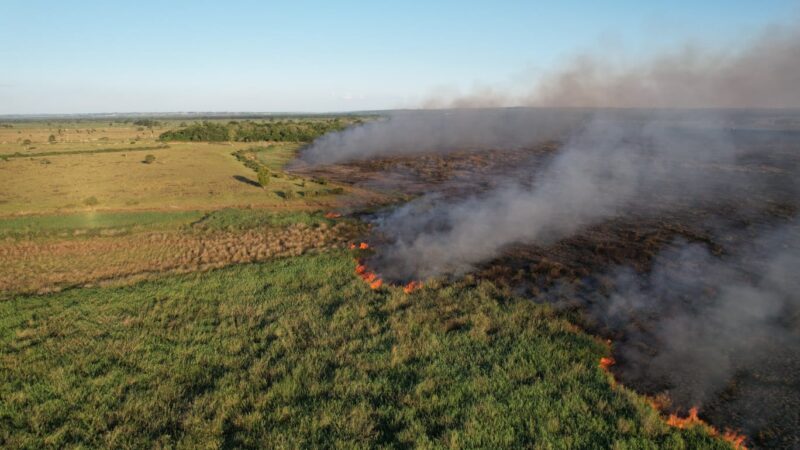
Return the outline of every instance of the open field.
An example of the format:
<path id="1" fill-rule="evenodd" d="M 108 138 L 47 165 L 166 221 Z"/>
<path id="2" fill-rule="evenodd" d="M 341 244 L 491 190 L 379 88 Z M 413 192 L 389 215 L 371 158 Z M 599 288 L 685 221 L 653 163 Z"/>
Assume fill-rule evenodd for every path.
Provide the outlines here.
<path id="1" fill-rule="evenodd" d="M 658 248 L 677 236 L 704 242 L 704 234 L 675 223 L 655 223 L 635 253 L 612 247 L 606 258 L 592 259 L 593 249 L 619 230 L 598 228 L 599 242 L 580 238 L 520 255 L 522 260 L 496 260 L 463 279 L 434 278 L 410 294 L 390 282 L 373 291 L 354 272 L 357 257 L 372 262 L 385 245 L 368 224 L 386 213 L 384 206 L 434 192 L 455 198 L 489 189 L 517 166 L 546 161 L 559 151 L 559 142 L 546 142 L 538 147 L 406 156 L 311 168 L 294 161 L 305 142 L 160 141 L 159 134 L 195 124 L 201 133 L 230 125 L 227 120 L 180 122 L 165 120 L 157 124 L 62 122 L 15 122 L 13 128 L 0 128 L 0 393 L 0 444 L 10 448 L 51 446 L 261 448 L 266 447 L 423 448 L 729 448 L 718 432 L 701 422 L 669 427 L 662 397 L 645 398 L 622 386 L 599 361 L 610 356 L 610 343 L 587 335 L 573 324 L 585 324 L 581 316 L 515 296 L 522 293 L 541 300 L 552 288 L 584 283 L 597 267 L 636 259 L 646 266 Z M 365 238 L 378 250 L 342 250 Z M 247 126 L 233 125 L 238 133 L 249 132 Z"/>
<path id="2" fill-rule="evenodd" d="M 313 447 L 542 448 L 725 448 L 727 444 L 710 438 L 702 426 L 684 430 L 668 427 L 642 398 L 616 385 L 596 364 L 607 348 L 558 317 L 547 307 L 518 299 L 487 284 L 426 288 L 409 295 L 396 288 L 372 291 L 352 273 L 352 256 L 340 251 L 321 255 L 290 258 L 144 282 L 128 287 L 79 289 L 46 296 L 20 297 L 0 304 L 0 424 L 0 444 L 7 447 L 189 447 L 220 448 Z"/>
<path id="3" fill-rule="evenodd" d="M 178 126 L 180 122 L 164 121 L 153 127 L 134 125 L 131 120 L 127 123 L 110 121 L 78 121 L 55 120 L 29 122 L 17 121 L 5 124 L 10 127 L 0 127 L 0 155 L 36 153 L 50 151 L 68 151 L 105 148 L 114 148 L 123 149 L 136 146 L 156 145 L 159 133 Z"/>
<path id="4" fill-rule="evenodd" d="M 60 155 L 37 158 L 15 158 L 0 162 L 0 215 L 64 212 L 87 210 L 156 209 L 212 209 L 230 206 L 253 206 L 297 209 L 323 207 L 334 203 L 328 187 L 310 181 L 274 177 L 266 190 L 258 185 L 254 172 L 240 163 L 230 153 L 247 146 L 195 143 L 188 144 L 176 143 L 167 148 L 107 153 Z M 149 165 L 142 162 L 147 154 L 155 155 L 155 161 Z M 287 191 L 297 192 L 294 198 L 288 199 L 280 194 Z"/>

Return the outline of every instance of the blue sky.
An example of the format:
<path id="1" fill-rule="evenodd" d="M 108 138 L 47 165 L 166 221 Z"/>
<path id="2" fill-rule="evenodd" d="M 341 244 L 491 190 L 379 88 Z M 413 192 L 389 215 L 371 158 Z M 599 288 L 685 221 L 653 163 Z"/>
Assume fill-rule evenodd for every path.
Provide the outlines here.
<path id="1" fill-rule="evenodd" d="M 3 0 L 0 12 L 0 114 L 152 111 L 333 111 L 414 107 L 431 95 L 452 91 L 467 92 L 479 85 L 511 89 L 534 82 L 536 76 L 579 52 L 613 49 L 635 59 L 688 42 L 723 48 L 745 42 L 769 24 L 788 24 L 800 17 L 798 0 L 732 1 L 473 1 L 408 1 L 398 2 L 356 1 L 317 2 L 305 1 L 67 1 Z"/>

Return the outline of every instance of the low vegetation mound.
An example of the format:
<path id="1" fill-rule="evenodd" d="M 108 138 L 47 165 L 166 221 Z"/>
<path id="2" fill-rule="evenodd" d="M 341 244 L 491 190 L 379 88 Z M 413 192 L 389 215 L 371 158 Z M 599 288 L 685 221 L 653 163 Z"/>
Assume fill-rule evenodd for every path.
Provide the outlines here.
<path id="1" fill-rule="evenodd" d="M 449 448 L 724 448 L 727 444 L 711 438 L 702 427 L 670 428 L 642 398 L 611 382 L 610 375 L 597 365 L 608 349 L 555 315 L 549 307 L 512 297 L 487 282 L 440 286 L 434 283 L 407 295 L 399 288 L 372 290 L 353 274 L 353 256 L 342 250 L 257 264 L 238 265 L 206 273 L 174 276 L 124 287 L 71 290 L 47 296 L 19 297 L 0 303 L 0 446 L 15 448 L 67 447 L 298 448 L 444 447 Z"/>

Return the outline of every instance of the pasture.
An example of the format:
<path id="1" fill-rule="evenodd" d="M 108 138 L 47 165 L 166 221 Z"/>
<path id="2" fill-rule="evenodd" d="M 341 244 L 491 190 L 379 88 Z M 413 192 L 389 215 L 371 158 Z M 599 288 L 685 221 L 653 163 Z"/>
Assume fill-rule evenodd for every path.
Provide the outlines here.
<path id="1" fill-rule="evenodd" d="M 22 296 L 0 303 L 0 445 L 17 448 L 58 447 L 305 448 L 631 448 L 727 448 L 700 426 L 683 429 L 668 427 L 644 399 L 614 383 L 597 361 L 609 351 L 604 344 L 585 335 L 545 306 L 519 299 L 487 283 L 431 286 L 407 295 L 399 287 L 372 291 L 353 272 L 353 256 L 342 250 L 145 281 L 131 286 L 76 289 L 44 296 Z"/>

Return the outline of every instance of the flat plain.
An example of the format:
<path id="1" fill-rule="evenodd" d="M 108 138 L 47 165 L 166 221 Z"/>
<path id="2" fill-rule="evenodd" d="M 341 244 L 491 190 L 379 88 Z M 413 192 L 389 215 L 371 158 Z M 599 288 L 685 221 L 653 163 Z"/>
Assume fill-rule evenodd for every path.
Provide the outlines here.
<path id="1" fill-rule="evenodd" d="M 470 277 L 455 283 L 437 279 L 410 293 L 390 284 L 372 290 L 353 269 L 371 249 L 347 250 L 368 231 L 362 222 L 341 212 L 370 210 L 394 199 L 389 195 L 322 178 L 283 170 L 307 141 L 162 141 L 160 134 L 192 126 L 192 121 L 44 121 L 14 122 L 0 129 L 0 443 L 9 448 L 73 447 L 78 448 L 293 448 L 304 447 L 371 448 L 729 448 L 715 430 L 702 423 L 672 428 L 650 400 L 619 385 L 599 361 L 609 356 L 608 343 L 588 335 L 550 307 L 521 299 L 508 289 Z"/>

